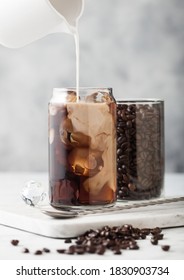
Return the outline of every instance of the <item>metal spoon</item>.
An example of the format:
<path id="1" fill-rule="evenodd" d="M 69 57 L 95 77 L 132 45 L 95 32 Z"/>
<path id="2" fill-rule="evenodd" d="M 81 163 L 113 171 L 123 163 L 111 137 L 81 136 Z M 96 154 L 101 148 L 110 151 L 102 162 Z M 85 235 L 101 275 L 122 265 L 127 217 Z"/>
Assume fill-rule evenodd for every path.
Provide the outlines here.
<path id="1" fill-rule="evenodd" d="M 54 218 L 65 219 L 77 217 L 79 214 L 79 213 L 73 210 L 69 210 L 68 208 L 60 209 L 59 210 L 55 209 L 50 206 L 41 206 L 43 207 L 39 207 L 39 208 L 43 214 L 47 214 L 46 215 L 51 217 Z"/>
<path id="2" fill-rule="evenodd" d="M 53 208 L 50 206 L 44 207 L 40 207 L 41 212 L 53 218 L 65 219 L 70 218 L 74 218 L 80 216 L 86 215 L 101 214 L 109 214 L 113 212 L 120 212 L 124 210 L 142 207 L 164 204 L 168 203 L 184 201 L 184 197 L 182 195 L 181 197 L 163 198 L 141 202 L 131 203 L 130 204 L 118 205 L 117 204 L 111 207 L 102 207 L 91 209 L 90 208 L 84 209 L 80 209 L 74 208 L 76 209 L 72 210 L 68 208 L 63 208 L 58 210 Z"/>

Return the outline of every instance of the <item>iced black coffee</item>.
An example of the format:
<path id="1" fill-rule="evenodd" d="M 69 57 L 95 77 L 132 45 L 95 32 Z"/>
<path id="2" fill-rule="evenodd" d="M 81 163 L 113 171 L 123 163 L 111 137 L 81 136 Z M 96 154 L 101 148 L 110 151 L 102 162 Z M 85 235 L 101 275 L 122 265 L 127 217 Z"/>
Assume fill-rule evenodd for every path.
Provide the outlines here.
<path id="1" fill-rule="evenodd" d="M 54 89 L 53 96 L 49 104 L 49 164 L 50 202 L 53 207 L 78 206 L 109 205 L 114 203 L 116 199 L 116 106 L 111 89 L 94 89 L 84 88 L 79 91 L 78 97 L 74 89 Z"/>

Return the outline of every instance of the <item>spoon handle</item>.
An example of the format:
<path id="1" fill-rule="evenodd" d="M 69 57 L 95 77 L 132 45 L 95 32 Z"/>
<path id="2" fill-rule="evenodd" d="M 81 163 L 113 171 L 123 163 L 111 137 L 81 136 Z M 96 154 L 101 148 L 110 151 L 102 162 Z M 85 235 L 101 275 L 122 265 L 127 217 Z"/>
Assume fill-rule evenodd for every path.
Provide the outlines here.
<path id="1" fill-rule="evenodd" d="M 40 209 L 43 213 L 54 218 L 65 218 L 65 219 L 69 218 L 73 218 L 79 216 L 87 215 L 102 214 L 110 214 L 114 212 L 120 212 L 124 210 L 135 209 L 141 207 L 153 206 L 158 205 L 170 203 L 174 203 L 184 201 L 184 195 L 179 197 L 163 198 L 134 203 L 125 201 L 125 204 L 120 205 L 119 203 L 115 204 L 114 206 L 108 207 L 101 207 L 93 209 L 87 208 L 88 209 L 83 209 L 73 208 L 75 209 L 63 208 L 58 210 L 50 207 L 51 208 L 45 208 Z"/>

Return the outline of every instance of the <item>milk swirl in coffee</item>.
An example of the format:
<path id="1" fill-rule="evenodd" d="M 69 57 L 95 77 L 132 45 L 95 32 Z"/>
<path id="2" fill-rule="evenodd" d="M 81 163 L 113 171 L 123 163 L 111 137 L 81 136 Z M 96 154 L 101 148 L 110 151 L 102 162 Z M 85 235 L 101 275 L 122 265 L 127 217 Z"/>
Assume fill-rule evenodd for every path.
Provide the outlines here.
<path id="1" fill-rule="evenodd" d="M 52 206 L 59 207 L 74 205 L 99 205 L 112 204 L 116 199 L 116 124 L 116 105 L 110 89 L 99 89 L 79 88 L 79 100 L 78 102 L 75 89 L 55 89 L 54 93 L 49 105 L 49 163 L 50 185 L 50 201 Z"/>

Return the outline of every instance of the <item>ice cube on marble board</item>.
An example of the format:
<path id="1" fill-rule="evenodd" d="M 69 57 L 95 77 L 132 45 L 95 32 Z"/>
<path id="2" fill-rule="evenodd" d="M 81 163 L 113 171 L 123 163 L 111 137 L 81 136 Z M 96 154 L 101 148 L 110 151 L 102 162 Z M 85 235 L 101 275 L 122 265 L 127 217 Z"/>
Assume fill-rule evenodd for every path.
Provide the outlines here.
<path id="1" fill-rule="evenodd" d="M 26 182 L 21 192 L 21 197 L 26 204 L 31 206 L 35 206 L 41 202 L 46 198 L 46 194 L 45 189 L 41 183 L 33 180 L 29 180 L 31 181 Z"/>

